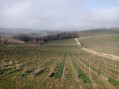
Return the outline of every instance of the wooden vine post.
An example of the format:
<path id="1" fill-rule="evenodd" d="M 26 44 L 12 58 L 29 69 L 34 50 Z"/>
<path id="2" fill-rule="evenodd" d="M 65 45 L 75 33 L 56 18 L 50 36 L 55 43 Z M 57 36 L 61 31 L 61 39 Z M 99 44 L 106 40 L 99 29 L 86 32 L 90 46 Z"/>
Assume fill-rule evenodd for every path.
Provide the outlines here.
<path id="1" fill-rule="evenodd" d="M 90 65 L 90 60 L 89 63 L 89 76 L 91 80 L 91 76 Z"/>

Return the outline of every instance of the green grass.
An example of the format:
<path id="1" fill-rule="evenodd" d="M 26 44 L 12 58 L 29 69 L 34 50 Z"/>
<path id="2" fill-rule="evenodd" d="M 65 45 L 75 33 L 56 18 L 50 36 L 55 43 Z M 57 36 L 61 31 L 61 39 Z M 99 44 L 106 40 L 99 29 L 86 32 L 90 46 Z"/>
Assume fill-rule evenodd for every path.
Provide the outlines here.
<path id="1" fill-rule="evenodd" d="M 4 76 L 0 76 L 0 89 L 14 89 L 15 87 L 15 81 L 11 79 L 12 78 L 8 75 Z"/>
<path id="2" fill-rule="evenodd" d="M 68 74 L 67 79 L 68 77 L 69 81 L 71 81 L 73 77 L 72 74 L 71 66 L 69 64 L 68 66 L 68 70 L 67 68 Z"/>
<path id="3" fill-rule="evenodd" d="M 55 77 L 59 79 L 61 79 L 61 78 L 63 71 L 65 63 L 66 55 L 65 53 L 63 60 L 62 61 L 58 66 L 58 68 L 55 74 Z"/>
<path id="4" fill-rule="evenodd" d="M 72 62 L 74 66 L 74 67 L 77 71 L 79 77 L 84 83 L 89 82 L 90 82 L 90 80 L 86 75 L 81 69 L 75 61 L 73 57 L 71 55 Z"/>
<path id="5" fill-rule="evenodd" d="M 56 40 L 50 41 L 44 45 L 61 45 L 59 46 L 64 45 L 66 45 L 64 46 L 69 45 L 76 45 L 76 41 L 73 39 L 65 39 L 61 40 Z"/>
<path id="6" fill-rule="evenodd" d="M 109 78 L 109 80 L 107 80 L 115 86 L 119 86 L 119 82 L 112 78 Z"/>

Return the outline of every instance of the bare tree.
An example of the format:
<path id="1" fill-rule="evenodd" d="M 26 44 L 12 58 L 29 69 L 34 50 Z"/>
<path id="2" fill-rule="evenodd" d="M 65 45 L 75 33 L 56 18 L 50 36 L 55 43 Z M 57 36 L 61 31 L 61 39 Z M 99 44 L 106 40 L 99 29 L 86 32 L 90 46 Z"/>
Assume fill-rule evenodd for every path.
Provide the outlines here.
<path id="1" fill-rule="evenodd" d="M 33 37 L 32 37 L 28 35 L 22 34 L 20 34 L 13 37 L 13 39 L 15 39 L 26 42 L 29 42 L 33 40 Z"/>

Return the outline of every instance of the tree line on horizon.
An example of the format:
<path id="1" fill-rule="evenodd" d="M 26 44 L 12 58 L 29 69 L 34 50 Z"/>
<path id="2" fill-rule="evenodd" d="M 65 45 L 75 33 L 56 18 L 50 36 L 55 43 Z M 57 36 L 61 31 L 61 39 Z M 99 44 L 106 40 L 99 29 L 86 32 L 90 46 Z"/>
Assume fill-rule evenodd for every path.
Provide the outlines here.
<path id="1" fill-rule="evenodd" d="M 13 36 L 12 39 L 22 41 L 26 43 L 39 44 L 41 45 L 49 41 L 56 40 L 66 39 L 75 38 L 79 36 L 78 33 L 79 32 L 68 32 L 54 33 L 56 32 L 52 33 L 54 32 L 50 33 L 49 34 L 45 36 L 41 36 L 35 37 L 29 35 L 23 34 L 18 34 Z M 0 36 L 0 44 L 9 44 L 10 43 L 9 39 L 8 39 L 4 37 L 4 38 Z"/>

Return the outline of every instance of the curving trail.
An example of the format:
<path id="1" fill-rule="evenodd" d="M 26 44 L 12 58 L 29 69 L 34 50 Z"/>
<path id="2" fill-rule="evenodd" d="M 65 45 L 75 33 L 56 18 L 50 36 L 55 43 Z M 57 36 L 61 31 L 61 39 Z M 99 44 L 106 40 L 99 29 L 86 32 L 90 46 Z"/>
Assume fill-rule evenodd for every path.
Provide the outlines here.
<path id="1" fill-rule="evenodd" d="M 77 44 L 81 46 L 80 42 L 77 40 L 77 38 L 74 39 L 76 40 Z"/>
<path id="2" fill-rule="evenodd" d="M 112 59 L 116 61 L 119 61 L 119 57 L 114 55 L 103 53 L 99 52 L 86 48 L 82 48 L 83 50 L 93 54 L 96 55 L 108 58 Z M 81 45 L 77 38 L 75 38 L 75 40 L 80 47 Z"/>

